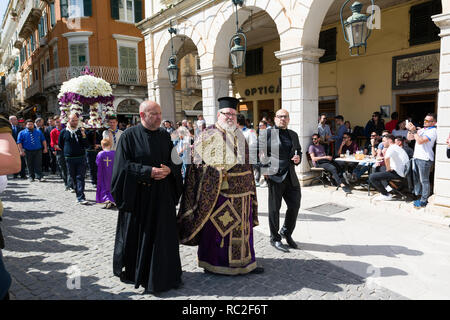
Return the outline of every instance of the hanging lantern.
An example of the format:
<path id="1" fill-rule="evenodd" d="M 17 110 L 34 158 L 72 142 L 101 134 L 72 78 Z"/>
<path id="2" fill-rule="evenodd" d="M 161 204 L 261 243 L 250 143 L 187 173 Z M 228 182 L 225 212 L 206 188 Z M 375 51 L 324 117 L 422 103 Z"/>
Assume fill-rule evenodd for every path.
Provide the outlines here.
<path id="1" fill-rule="evenodd" d="M 236 32 L 233 36 L 230 41 L 230 58 L 233 69 L 236 71 L 240 70 L 244 66 L 245 60 L 246 51 L 247 43 L 247 39 L 245 35 L 239 27 L 238 14 L 237 9 L 237 5 L 243 6 L 243 0 L 232 0 L 233 4 L 234 4 L 236 9 L 235 13 L 236 19 Z M 243 41 L 243 45 L 241 44 Z"/>
<path id="2" fill-rule="evenodd" d="M 343 30 L 344 38 L 347 43 L 349 43 L 349 50 L 351 56 L 358 56 L 366 53 L 367 45 L 367 40 L 371 34 L 371 30 L 368 26 L 367 20 L 374 14 L 374 10 L 370 16 L 361 13 L 363 5 L 359 2 L 354 2 L 351 8 L 353 14 L 344 22 L 342 14 L 345 7 L 350 0 L 347 0 L 341 8 L 340 13 L 341 23 Z M 374 2 L 371 0 L 372 4 L 372 9 L 374 6 Z M 364 48 L 363 52 L 359 51 Z"/>
<path id="3" fill-rule="evenodd" d="M 170 21 L 170 27 L 168 30 L 171 36 L 171 55 L 169 59 L 169 64 L 167 68 L 169 76 L 169 79 L 173 86 L 177 85 L 178 79 L 178 73 L 179 69 L 177 65 L 177 58 L 173 48 L 173 40 L 172 35 L 177 33 L 176 29 L 172 27 L 172 21 Z"/>
<path id="4" fill-rule="evenodd" d="M 169 59 L 169 65 L 167 68 L 169 76 L 169 80 L 174 86 L 177 84 L 178 78 L 178 73 L 179 69 L 177 65 L 177 59 L 175 55 L 172 55 Z"/>

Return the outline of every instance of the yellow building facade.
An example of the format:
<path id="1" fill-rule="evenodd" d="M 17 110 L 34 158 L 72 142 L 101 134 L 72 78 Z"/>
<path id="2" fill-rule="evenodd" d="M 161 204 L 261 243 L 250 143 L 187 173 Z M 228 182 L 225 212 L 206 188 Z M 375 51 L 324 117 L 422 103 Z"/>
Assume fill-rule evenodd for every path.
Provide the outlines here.
<path id="1" fill-rule="evenodd" d="M 322 26 L 322 32 L 336 27 L 336 59 L 332 61 L 319 63 L 319 112 L 328 111 L 334 108 L 334 115 L 343 115 L 346 120 L 350 121 L 352 126 L 365 126 L 372 113 L 380 110 L 380 105 L 391 113 L 395 111 L 399 112 L 401 117 L 411 112 L 412 108 L 406 108 L 402 101 L 417 103 L 418 107 L 421 102 L 430 104 L 429 108 L 436 112 L 437 100 L 438 82 L 408 86 L 403 88 L 393 89 L 392 81 L 394 74 L 393 58 L 406 55 L 418 55 L 432 51 L 440 51 L 440 40 L 420 45 L 410 45 L 410 11 L 411 7 L 428 1 L 412 1 L 406 3 L 381 10 L 381 29 L 374 29 L 368 41 L 367 54 L 355 57 L 350 56 L 347 43 L 344 39 L 343 32 L 340 22 Z M 273 112 L 281 108 L 281 75 L 280 60 L 273 54 L 280 49 L 280 40 L 276 39 L 248 47 L 249 51 L 258 48 L 262 48 L 263 54 L 263 73 L 251 76 L 245 76 L 245 72 L 233 76 L 234 93 L 243 100 L 241 109 L 253 122 L 255 126 L 271 107 Z M 439 69 L 434 65 L 433 73 L 439 77 Z M 386 123 L 391 119 L 385 118 Z"/>

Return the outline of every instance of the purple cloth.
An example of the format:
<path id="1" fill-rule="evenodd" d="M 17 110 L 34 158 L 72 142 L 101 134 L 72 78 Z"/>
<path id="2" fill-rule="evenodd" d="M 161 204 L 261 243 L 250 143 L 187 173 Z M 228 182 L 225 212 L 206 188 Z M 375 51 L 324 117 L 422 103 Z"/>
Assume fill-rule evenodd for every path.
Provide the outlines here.
<path id="1" fill-rule="evenodd" d="M 228 253 L 229 249 L 229 243 L 230 233 L 224 239 L 224 246 L 221 248 L 222 237 L 215 227 L 212 222 L 208 219 L 201 231 L 198 252 L 198 259 L 208 263 L 213 266 L 231 268 L 229 264 L 229 257 Z M 250 209 L 249 219 L 250 223 L 250 234 L 249 241 L 251 257 L 251 261 L 247 265 L 238 267 L 239 268 L 244 268 L 256 261 L 254 248 L 253 235 L 253 224 L 252 209 Z M 221 206 L 221 205 L 228 199 L 219 194 L 218 200 L 214 209 L 213 212 Z"/>
<path id="2" fill-rule="evenodd" d="M 111 181 L 113 169 L 114 161 L 115 151 L 102 151 L 97 155 L 96 159 L 96 163 L 98 168 L 97 175 L 97 182 L 96 203 L 104 203 L 107 201 L 115 202 L 111 194 Z"/>

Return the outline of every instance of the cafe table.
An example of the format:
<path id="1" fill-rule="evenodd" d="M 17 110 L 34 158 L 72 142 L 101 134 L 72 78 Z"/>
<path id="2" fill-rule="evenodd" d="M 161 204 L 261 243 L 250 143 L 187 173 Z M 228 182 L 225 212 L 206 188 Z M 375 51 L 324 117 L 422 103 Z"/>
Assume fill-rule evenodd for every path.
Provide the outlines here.
<path id="1" fill-rule="evenodd" d="M 370 176 L 373 166 L 376 162 L 376 158 L 369 156 L 365 156 L 364 158 L 360 159 L 356 159 L 354 155 L 345 156 L 347 155 L 340 156 L 342 157 L 335 158 L 334 161 L 339 162 L 346 163 L 344 164 L 353 163 L 357 163 L 358 165 L 364 162 L 367 167 L 368 165 L 368 175 Z M 358 184 L 361 186 L 368 189 L 368 196 L 370 196 L 370 182 L 368 182 L 367 185 L 363 184 Z"/>

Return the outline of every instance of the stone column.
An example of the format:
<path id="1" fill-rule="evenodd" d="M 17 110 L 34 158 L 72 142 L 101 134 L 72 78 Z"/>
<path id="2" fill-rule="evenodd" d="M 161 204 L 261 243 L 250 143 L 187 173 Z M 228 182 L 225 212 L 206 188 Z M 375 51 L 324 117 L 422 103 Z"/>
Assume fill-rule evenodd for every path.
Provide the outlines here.
<path id="1" fill-rule="evenodd" d="M 204 118 L 206 122 L 207 126 L 214 124 L 217 120 L 218 104 L 217 99 L 226 96 L 230 96 L 230 82 L 231 78 L 232 70 L 228 68 L 218 67 L 212 67 L 214 68 L 203 69 L 198 71 L 197 74 L 201 76 L 202 86 L 203 114 Z"/>
<path id="2" fill-rule="evenodd" d="M 307 149 L 311 142 L 311 136 L 317 129 L 318 106 L 319 64 L 319 59 L 324 53 L 323 49 L 299 47 L 297 48 L 275 52 L 276 57 L 281 60 L 282 94 L 282 106 L 290 113 L 290 121 L 289 128 L 293 130 L 298 134 L 303 153 L 302 162 L 296 169 L 297 174 L 302 185 L 308 180 L 312 179 L 312 176 L 306 156 Z"/>
<path id="3" fill-rule="evenodd" d="M 450 159 L 447 158 L 446 153 L 447 146 L 446 140 L 450 132 L 450 13 L 446 13 L 431 17 L 435 23 L 441 30 L 440 66 L 439 87 L 438 106 L 437 110 L 438 124 L 438 132 L 435 161 L 434 198 L 434 205 L 450 207 Z"/>
<path id="4" fill-rule="evenodd" d="M 162 120 L 169 120 L 173 122 L 176 120 L 175 95 L 174 89 L 172 85 L 168 79 L 159 79 L 154 81 L 149 84 L 149 90 L 148 95 L 150 100 L 154 100 L 161 106 L 162 116 Z"/>

